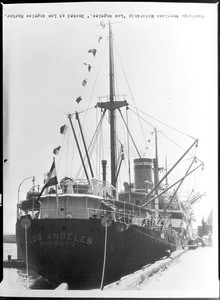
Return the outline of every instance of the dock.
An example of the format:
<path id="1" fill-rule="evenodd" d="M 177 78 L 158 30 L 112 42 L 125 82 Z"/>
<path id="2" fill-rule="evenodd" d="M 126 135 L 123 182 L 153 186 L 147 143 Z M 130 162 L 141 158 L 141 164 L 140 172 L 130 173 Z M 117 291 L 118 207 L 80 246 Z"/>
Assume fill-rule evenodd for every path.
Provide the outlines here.
<path id="1" fill-rule="evenodd" d="M 12 234 L 4 234 L 3 237 L 3 243 L 16 243 L 16 235 Z"/>
<path id="2" fill-rule="evenodd" d="M 11 255 L 8 255 L 8 259 L 7 260 L 3 260 L 3 268 L 24 268 L 26 267 L 26 263 L 23 260 L 19 259 L 12 259 Z"/>
<path id="3" fill-rule="evenodd" d="M 191 250 L 186 249 L 172 253 L 169 257 L 165 257 L 153 264 L 145 266 L 141 269 L 132 274 L 128 275 L 113 283 L 107 286 L 102 290 L 97 289 L 89 290 L 68 290 L 67 284 L 63 283 L 54 290 L 32 290 L 32 289 L 21 291 L 12 290 L 7 292 L 5 291 L 5 296 L 28 297 L 44 297 L 69 298 L 82 297 L 86 298 L 97 297 L 108 297 L 112 298 L 129 297 L 134 297 L 147 298 L 151 297 L 168 298 L 174 297 L 215 298 L 219 298 L 218 262 L 218 250 L 211 247 L 199 247 Z"/>
<path id="4" fill-rule="evenodd" d="M 130 290 L 140 295 L 147 295 L 150 297 L 168 297 L 166 298 L 175 297 L 200 297 L 219 297 L 218 263 L 217 258 L 217 252 L 211 247 L 200 247 L 193 249 L 174 253 L 173 257 L 168 258 L 163 261 L 159 261 L 145 269 L 140 270 L 113 284 L 105 287 L 105 289 L 111 291 L 116 290 L 120 291 L 125 290 Z"/>
<path id="5" fill-rule="evenodd" d="M 9 260 L 4 260 L 3 263 L 3 267 L 6 268 L 25 268 L 26 266 L 25 262 L 21 260 L 17 259 L 7 259 Z"/>

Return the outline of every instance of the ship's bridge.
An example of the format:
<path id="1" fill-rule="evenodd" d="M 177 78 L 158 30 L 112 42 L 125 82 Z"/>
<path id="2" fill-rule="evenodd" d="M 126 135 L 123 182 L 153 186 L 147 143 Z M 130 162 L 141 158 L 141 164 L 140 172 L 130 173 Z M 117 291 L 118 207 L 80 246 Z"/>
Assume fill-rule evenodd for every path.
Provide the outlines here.
<path id="1" fill-rule="evenodd" d="M 93 178 L 91 180 L 79 179 L 74 179 L 67 177 L 66 177 L 61 180 L 60 185 L 61 191 L 59 191 L 59 193 L 64 194 L 87 194 L 91 195 L 100 196 L 104 198 L 109 198 L 113 199 L 114 198 L 112 195 L 115 188 L 107 182 L 99 181 L 97 179 Z"/>

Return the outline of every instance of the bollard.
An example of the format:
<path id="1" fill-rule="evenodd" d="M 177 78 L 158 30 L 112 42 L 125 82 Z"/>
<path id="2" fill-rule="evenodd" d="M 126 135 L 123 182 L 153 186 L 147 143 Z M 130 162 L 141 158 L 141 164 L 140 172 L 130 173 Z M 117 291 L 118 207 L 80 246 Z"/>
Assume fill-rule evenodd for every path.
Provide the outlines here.
<path id="1" fill-rule="evenodd" d="M 11 261 L 11 255 L 8 255 L 8 261 Z"/>

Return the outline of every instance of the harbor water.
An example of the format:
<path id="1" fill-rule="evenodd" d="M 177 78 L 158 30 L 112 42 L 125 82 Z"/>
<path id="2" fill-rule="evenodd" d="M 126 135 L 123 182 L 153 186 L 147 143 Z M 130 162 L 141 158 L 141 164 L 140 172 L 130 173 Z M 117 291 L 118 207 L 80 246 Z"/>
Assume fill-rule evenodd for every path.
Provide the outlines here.
<path id="1" fill-rule="evenodd" d="M 20 290 L 35 289 L 48 289 L 52 288 L 47 281 L 43 279 L 43 278 L 33 271 L 32 270 L 28 270 L 28 279 L 27 276 L 27 272 L 26 268 L 3 268 L 3 279 L 1 283 L 0 284 L 0 289 L 3 293 L 5 291 Z M 11 259 L 16 259 L 17 257 L 17 247 L 16 243 L 4 243 L 3 246 L 3 260 L 7 260 L 8 259 L 8 255 L 11 255 Z"/>

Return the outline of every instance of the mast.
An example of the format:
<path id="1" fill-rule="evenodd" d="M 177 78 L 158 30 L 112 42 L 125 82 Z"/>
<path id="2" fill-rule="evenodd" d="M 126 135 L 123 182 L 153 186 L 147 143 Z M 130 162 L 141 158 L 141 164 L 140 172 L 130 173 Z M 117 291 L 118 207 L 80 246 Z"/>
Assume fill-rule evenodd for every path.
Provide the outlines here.
<path id="1" fill-rule="evenodd" d="M 154 130 L 155 134 L 155 151 L 154 168 L 154 181 L 155 191 L 155 195 L 158 195 L 159 178 L 158 161 L 158 151 L 157 134 L 157 129 L 155 126 Z M 156 220 L 157 220 L 159 216 L 158 212 L 159 208 L 159 201 L 158 197 L 154 199 L 154 204 L 156 211 L 155 209 L 155 214 Z"/>
<path id="2" fill-rule="evenodd" d="M 117 177 L 116 152 L 116 121 L 115 114 L 116 114 L 115 110 L 121 108 L 119 107 L 128 106 L 128 104 L 126 100 L 122 101 L 118 101 L 114 100 L 115 96 L 115 92 L 114 71 L 113 46 L 113 39 L 112 35 L 111 24 L 109 20 L 109 101 L 105 102 L 99 102 L 97 103 L 97 107 L 103 108 L 109 110 L 110 124 L 110 143 L 111 171 L 111 185 L 116 188 L 117 184 Z M 115 193 L 115 190 L 113 190 L 113 193 Z M 115 194 L 112 195 L 115 196 Z"/>
<path id="3" fill-rule="evenodd" d="M 114 109 L 110 109 L 110 136 L 111 164 L 111 182 L 112 186 L 116 187 L 116 139 L 115 126 L 116 128 L 115 119 L 115 111 Z M 113 104 L 115 91 L 114 78 L 114 69 L 113 52 L 112 33 L 110 21 L 109 22 L 109 99 L 111 104 Z"/>
<path id="4" fill-rule="evenodd" d="M 193 146 L 198 144 L 198 139 L 196 139 L 193 143 L 184 153 L 178 160 L 165 175 L 158 183 L 145 197 L 142 201 L 141 204 L 147 199 L 149 199 L 149 197 L 161 183 L 172 171 L 178 164 L 183 158 L 191 149 Z M 150 202 L 148 201 L 141 206 L 145 206 L 148 203 Z M 152 200 L 151 198 L 150 203 Z"/>
<path id="5" fill-rule="evenodd" d="M 158 164 L 158 150 L 157 135 L 157 129 L 155 126 L 154 130 L 155 134 L 155 152 L 154 167 L 154 180 L 155 190 L 155 194 L 158 194 L 158 185 L 159 179 Z"/>
<path id="6" fill-rule="evenodd" d="M 153 201 L 158 197 L 164 194 L 165 193 L 174 186 L 182 180 L 184 179 L 199 168 L 199 167 L 203 166 L 203 163 L 201 163 L 201 164 L 188 173 L 186 174 L 181 178 L 173 184 L 167 188 L 162 191 L 159 195 L 157 195 L 142 205 L 142 207 L 144 207 L 148 204 Z"/>

